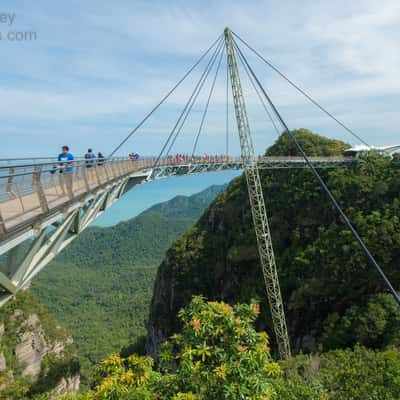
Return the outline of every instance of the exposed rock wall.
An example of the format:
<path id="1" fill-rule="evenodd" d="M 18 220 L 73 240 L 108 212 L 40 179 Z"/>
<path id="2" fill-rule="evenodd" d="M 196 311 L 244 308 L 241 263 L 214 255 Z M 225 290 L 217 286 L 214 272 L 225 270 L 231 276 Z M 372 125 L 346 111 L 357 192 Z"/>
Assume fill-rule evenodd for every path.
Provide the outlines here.
<path id="1" fill-rule="evenodd" d="M 74 394 L 78 392 L 80 384 L 80 377 L 78 373 L 77 375 L 66 377 L 61 378 L 61 379 L 55 388 L 50 391 L 50 398 L 54 398 L 61 395 L 70 394 Z"/>
<path id="2" fill-rule="evenodd" d="M 15 387 L 15 392 L 21 387 L 26 387 L 27 395 L 47 392 L 53 395 L 76 393 L 78 391 L 80 378 L 79 367 L 75 359 L 72 347 L 72 338 L 50 317 L 45 309 L 38 304 L 31 293 L 24 291 L 0 310 L 0 373 L 4 378 L 0 387 L 0 398 L 2 390 L 11 391 L 10 387 Z"/>
<path id="3" fill-rule="evenodd" d="M 15 356 L 18 364 L 21 368 L 21 372 L 23 376 L 30 376 L 34 382 L 36 381 L 41 370 L 41 365 L 44 357 L 50 350 L 50 348 L 46 342 L 42 326 L 38 317 L 36 314 L 32 314 L 21 324 L 18 342 L 15 348 Z"/>

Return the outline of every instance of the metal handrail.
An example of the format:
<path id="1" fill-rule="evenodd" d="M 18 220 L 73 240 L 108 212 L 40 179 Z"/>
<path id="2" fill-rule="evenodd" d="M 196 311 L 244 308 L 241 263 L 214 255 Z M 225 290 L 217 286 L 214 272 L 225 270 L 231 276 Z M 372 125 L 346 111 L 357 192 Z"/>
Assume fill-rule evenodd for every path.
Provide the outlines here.
<path id="1" fill-rule="evenodd" d="M 16 164 L 0 165 L 0 170 L 8 169 L 12 167 L 15 168 L 25 168 L 41 166 L 51 166 L 65 164 L 85 164 L 89 163 L 98 164 L 99 161 L 104 163 L 126 161 L 133 161 L 126 157 L 114 157 L 112 158 L 95 158 L 91 159 L 79 158 L 69 161 L 60 161 L 56 158 L 48 158 L 52 162 L 45 162 L 26 164 Z M 238 156 L 228 156 L 230 157 L 216 155 L 205 158 L 202 156 L 189 156 L 187 162 L 200 163 L 209 161 L 220 162 L 241 162 L 241 158 Z M 256 160 L 277 161 L 304 161 L 304 158 L 300 156 L 259 156 Z M 312 161 L 353 161 L 355 157 L 347 157 L 328 156 L 324 157 L 308 157 Z M 169 161 L 165 163 L 161 162 L 157 165 L 164 165 L 168 164 L 170 160 L 176 160 L 178 165 L 187 160 L 177 160 L 175 156 L 170 156 L 159 159 Z M 142 161 L 155 160 L 157 157 L 142 157 L 138 160 L 134 160 L 140 162 Z M 20 161 L 25 159 L 8 159 Z M 42 160 L 44 158 L 36 158 Z M 0 162 L 4 160 L 0 158 Z M 30 158 L 26 160 L 32 160 Z"/>
<path id="2" fill-rule="evenodd" d="M 109 159 L 103 158 L 99 159 L 99 158 L 88 159 L 82 158 L 75 158 L 74 160 L 66 161 L 60 161 L 56 158 L 52 159 L 54 161 L 50 162 L 45 162 L 29 164 L 18 164 L 0 165 L 0 170 L 3 169 L 7 169 L 11 167 L 18 168 L 23 168 L 40 166 L 60 164 L 83 163 L 91 162 L 95 163 L 102 162 L 129 161 L 129 159 L 125 157 L 117 157 L 115 158 Z"/>
<path id="3" fill-rule="evenodd" d="M 243 165 L 241 157 L 237 156 L 215 155 L 198 156 L 176 155 L 171 155 L 160 159 L 156 157 L 143 157 L 138 160 L 132 160 L 127 157 L 118 157 L 99 159 L 80 159 L 68 161 L 60 161 L 52 157 L 52 162 L 42 162 L 34 164 L 23 164 L 0 166 L 0 229 L 7 229 L 24 220 L 24 212 L 27 220 L 38 217 L 67 204 L 74 199 L 101 188 L 106 185 L 138 173 L 157 179 L 182 173 L 194 173 L 204 171 L 231 169 L 241 169 Z M 302 157 L 259 156 L 256 161 L 260 164 L 260 169 L 264 166 L 275 168 L 282 164 L 283 169 L 292 163 L 296 164 L 304 161 Z M 341 165 L 354 161 L 353 157 L 313 157 L 310 161 L 321 164 L 332 162 Z M 71 173 L 64 172 L 64 166 L 73 163 L 73 169 Z"/>

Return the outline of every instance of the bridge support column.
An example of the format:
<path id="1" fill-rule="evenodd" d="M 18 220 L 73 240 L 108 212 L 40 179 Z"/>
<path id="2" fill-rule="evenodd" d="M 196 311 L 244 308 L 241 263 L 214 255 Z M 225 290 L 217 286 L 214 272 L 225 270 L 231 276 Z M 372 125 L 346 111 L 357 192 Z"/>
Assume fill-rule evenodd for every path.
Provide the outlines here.
<path id="1" fill-rule="evenodd" d="M 103 165 L 104 169 L 105 177 L 106 177 L 106 181 L 109 181 L 110 179 L 109 175 L 107 170 L 109 166 L 109 163 L 107 163 Z"/>
<path id="2" fill-rule="evenodd" d="M 42 186 L 41 177 L 41 167 L 39 166 L 40 167 L 35 167 L 33 174 L 32 182 L 34 190 L 36 191 L 39 201 L 39 203 L 43 213 L 48 213 L 49 209 L 46 197 Z"/>
<path id="3" fill-rule="evenodd" d="M 115 169 L 116 173 L 115 178 L 119 177 L 123 174 L 122 173 L 120 166 L 120 161 L 117 161 L 115 164 Z"/>
<path id="4" fill-rule="evenodd" d="M 101 180 L 100 175 L 101 168 L 105 168 L 104 164 L 100 166 L 96 166 L 95 169 L 95 174 L 98 186 L 102 185 L 101 184 Z"/>
<path id="5" fill-rule="evenodd" d="M 14 294 L 16 293 L 17 289 L 17 288 L 13 283 L 6 275 L 1 272 L 0 273 L 0 285 L 8 291 L 9 293 Z"/>
<path id="6" fill-rule="evenodd" d="M 88 178 L 87 174 L 88 174 L 87 168 L 83 168 L 82 171 L 83 178 L 86 191 L 89 192 L 90 190 L 89 181 L 88 183 Z"/>
<path id="7" fill-rule="evenodd" d="M 111 162 L 110 165 L 111 166 L 112 178 L 114 178 L 114 179 L 118 177 L 118 174 L 116 170 L 116 166 L 115 164 L 117 163 Z"/>
<path id="8" fill-rule="evenodd" d="M 6 235 L 7 231 L 4 220 L 0 211 L 0 239 L 1 239 Z"/>
<path id="9" fill-rule="evenodd" d="M 16 197 L 16 196 L 13 190 L 13 181 L 15 170 L 15 168 L 11 167 L 10 167 L 8 171 L 9 177 L 8 175 L 6 190 L 9 193 L 14 197 Z"/>
<path id="10" fill-rule="evenodd" d="M 17 270 L 12 277 L 12 281 L 16 282 L 19 287 L 20 283 L 24 278 L 26 273 L 29 268 L 34 257 L 40 249 L 47 235 L 46 229 L 43 229 L 34 240 L 31 246 L 26 254 L 24 259 Z"/>

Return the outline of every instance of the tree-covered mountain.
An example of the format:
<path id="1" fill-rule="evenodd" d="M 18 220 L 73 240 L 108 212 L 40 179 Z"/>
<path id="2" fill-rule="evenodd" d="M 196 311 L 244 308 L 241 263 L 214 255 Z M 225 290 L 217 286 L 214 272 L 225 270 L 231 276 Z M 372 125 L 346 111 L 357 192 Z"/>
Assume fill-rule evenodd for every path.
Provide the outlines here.
<path id="1" fill-rule="evenodd" d="M 168 218 L 189 218 L 197 220 L 217 195 L 226 189 L 228 185 L 214 185 L 199 193 L 191 196 L 185 196 L 181 195 L 175 197 L 171 200 L 157 204 L 149 208 L 145 213 L 152 212 L 158 213 Z"/>
<path id="2" fill-rule="evenodd" d="M 178 196 L 164 203 L 158 204 L 132 219 L 107 228 L 91 227 L 86 230 L 59 255 L 53 262 L 49 264 L 32 284 L 32 290 L 49 310 L 67 329 L 74 339 L 84 372 L 94 363 L 99 361 L 108 354 L 128 345 L 145 333 L 145 325 L 157 267 L 167 250 L 178 236 L 193 225 L 199 216 L 218 193 L 227 187 L 224 185 L 211 187 L 190 197 Z"/>
<path id="3" fill-rule="evenodd" d="M 261 175 L 276 257 L 290 335 L 294 351 L 338 348 L 352 346 L 357 343 L 380 348 L 399 343 L 400 312 L 392 298 L 385 291 L 385 285 L 368 263 L 350 232 L 346 228 L 309 170 L 263 170 Z M 177 318 L 178 311 L 189 303 L 193 295 L 203 295 L 212 300 L 222 300 L 230 304 L 260 299 L 262 312 L 257 329 L 266 329 L 273 337 L 252 221 L 245 180 L 243 176 L 233 181 L 225 192 L 217 197 L 195 226 L 178 239 L 168 251 L 158 271 L 151 307 L 147 345 L 150 354 L 156 355 L 160 344 L 181 327 Z M 351 167 L 321 170 L 321 174 L 396 288 L 400 285 L 398 263 L 400 252 L 400 171 L 398 158 L 372 156 L 358 161 Z M 340 155 L 347 144 L 314 135 L 305 129 L 293 132 L 310 155 Z M 295 154 L 285 134 L 266 152 L 270 155 Z"/>
<path id="4" fill-rule="evenodd" d="M 305 152 L 309 157 L 317 157 L 342 156 L 345 149 L 351 147 L 347 144 L 339 140 L 332 139 L 313 133 L 306 129 L 299 129 L 295 131 L 297 140 Z M 285 131 L 274 144 L 267 149 L 266 154 L 268 156 L 302 156 L 297 147 L 288 134 Z"/>

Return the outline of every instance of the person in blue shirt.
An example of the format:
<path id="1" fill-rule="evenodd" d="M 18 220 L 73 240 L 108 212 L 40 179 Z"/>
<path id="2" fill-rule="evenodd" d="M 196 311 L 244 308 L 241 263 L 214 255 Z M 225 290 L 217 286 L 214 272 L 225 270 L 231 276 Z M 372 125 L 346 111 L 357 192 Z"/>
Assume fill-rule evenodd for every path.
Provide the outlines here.
<path id="1" fill-rule="evenodd" d="M 60 185 L 64 194 L 66 189 L 69 198 L 73 198 L 73 185 L 74 157 L 69 151 L 69 146 L 62 146 L 62 152 L 58 155 L 58 160 L 60 163 Z"/>

